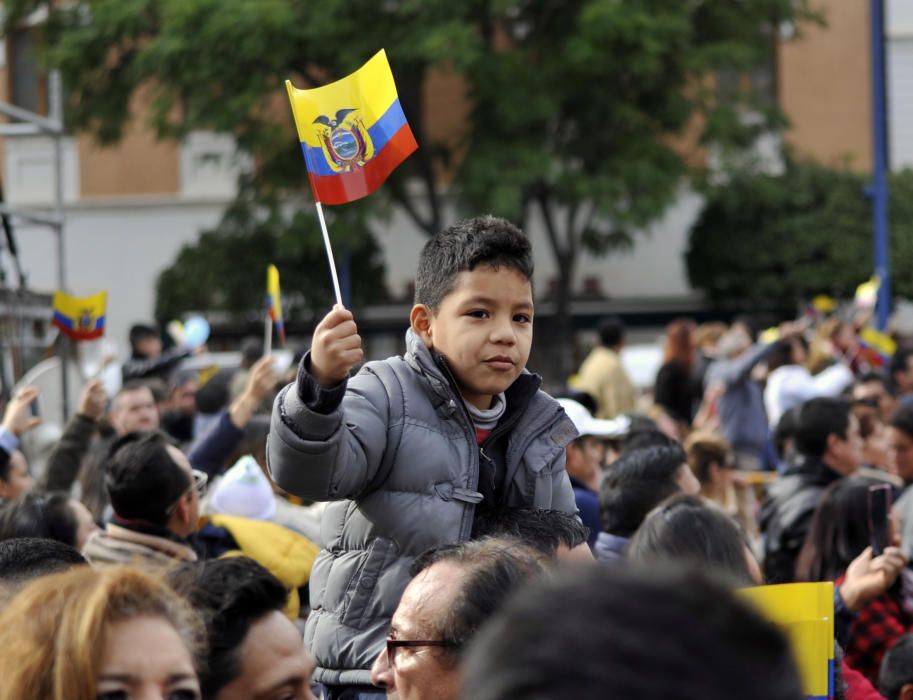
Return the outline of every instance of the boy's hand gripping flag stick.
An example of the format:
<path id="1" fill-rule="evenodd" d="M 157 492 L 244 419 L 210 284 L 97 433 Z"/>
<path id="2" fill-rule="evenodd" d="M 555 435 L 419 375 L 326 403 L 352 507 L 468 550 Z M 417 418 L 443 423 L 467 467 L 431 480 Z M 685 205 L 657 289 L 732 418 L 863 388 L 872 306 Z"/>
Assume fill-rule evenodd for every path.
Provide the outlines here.
<path id="1" fill-rule="evenodd" d="M 386 52 L 382 49 L 357 71 L 335 82 L 308 90 L 298 90 L 287 80 L 286 85 L 309 176 L 330 267 L 336 300 L 339 305 L 343 305 L 332 248 L 321 204 L 338 205 L 364 197 L 376 190 L 396 167 L 418 148 L 401 107 Z"/>

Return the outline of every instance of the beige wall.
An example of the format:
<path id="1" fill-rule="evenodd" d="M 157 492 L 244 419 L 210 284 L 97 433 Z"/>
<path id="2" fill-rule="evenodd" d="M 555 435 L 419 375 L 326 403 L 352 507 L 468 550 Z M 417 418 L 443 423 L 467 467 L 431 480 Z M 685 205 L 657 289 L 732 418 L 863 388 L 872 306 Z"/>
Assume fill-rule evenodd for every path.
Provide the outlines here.
<path id="1" fill-rule="evenodd" d="M 800 157 L 809 157 L 828 165 L 842 165 L 847 163 L 855 170 L 869 170 L 871 166 L 871 108 L 869 23 L 868 3 L 858 0 L 816 0 L 814 8 L 823 12 L 827 26 L 802 26 L 797 37 L 781 43 L 778 52 L 778 86 L 780 103 L 792 125 L 785 137 Z"/>
<path id="2" fill-rule="evenodd" d="M 88 198 L 166 194 L 176 194 L 179 190 L 178 145 L 171 141 L 156 143 L 153 133 L 145 127 L 147 116 L 145 91 L 141 91 L 132 101 L 131 111 L 134 117 L 125 129 L 122 141 L 112 147 L 102 148 L 89 137 L 83 134 L 79 139 L 80 197 Z"/>

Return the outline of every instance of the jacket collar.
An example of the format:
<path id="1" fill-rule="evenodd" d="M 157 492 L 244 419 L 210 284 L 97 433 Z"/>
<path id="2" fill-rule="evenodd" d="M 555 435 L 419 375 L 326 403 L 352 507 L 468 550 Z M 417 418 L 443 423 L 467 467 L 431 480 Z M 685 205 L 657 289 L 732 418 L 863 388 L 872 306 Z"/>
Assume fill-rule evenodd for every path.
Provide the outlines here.
<path id="1" fill-rule="evenodd" d="M 819 478 L 828 482 L 839 479 L 842 475 L 825 462 L 821 458 L 807 455 L 797 455 L 793 459 L 784 476 L 795 474 Z"/>

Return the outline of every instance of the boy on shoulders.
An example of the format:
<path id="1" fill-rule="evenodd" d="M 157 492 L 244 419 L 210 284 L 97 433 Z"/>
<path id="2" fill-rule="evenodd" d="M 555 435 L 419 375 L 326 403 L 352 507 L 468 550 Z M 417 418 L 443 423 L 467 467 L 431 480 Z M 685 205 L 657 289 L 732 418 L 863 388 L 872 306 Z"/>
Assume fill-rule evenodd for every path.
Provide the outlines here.
<path id="1" fill-rule="evenodd" d="M 331 686 L 369 685 L 371 664 L 383 646 L 393 612 L 407 583 L 410 560 L 429 547 L 471 539 L 476 511 L 515 508 L 547 508 L 575 512 L 574 495 L 564 467 L 565 447 L 577 433 L 557 402 L 539 389 L 542 380 L 525 369 L 533 340 L 532 255 L 528 239 L 515 227 L 503 219 L 484 217 L 461 222 L 428 241 L 421 254 L 405 355 L 367 364 L 350 380 L 347 373 L 364 357 L 353 314 L 338 305 L 317 325 L 310 354 L 303 359 L 297 381 L 283 390 L 275 402 L 267 456 L 274 479 L 285 490 L 312 500 L 332 501 L 323 518 L 324 549 L 317 558 L 310 583 L 312 610 L 304 639 L 319 663 L 314 679 Z"/>

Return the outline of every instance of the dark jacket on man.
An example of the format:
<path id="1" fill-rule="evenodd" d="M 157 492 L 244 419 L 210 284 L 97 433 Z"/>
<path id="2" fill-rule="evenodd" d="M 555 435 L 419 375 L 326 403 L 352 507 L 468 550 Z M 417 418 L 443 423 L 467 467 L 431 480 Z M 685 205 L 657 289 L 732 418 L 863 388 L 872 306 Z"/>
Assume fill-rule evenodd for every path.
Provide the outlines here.
<path id="1" fill-rule="evenodd" d="M 818 457 L 799 456 L 788 468 L 782 477 L 769 486 L 761 510 L 761 530 L 765 537 L 764 573 L 767 584 L 774 584 L 794 581 L 796 561 L 810 527 L 812 518 L 826 487 L 843 477 Z"/>

